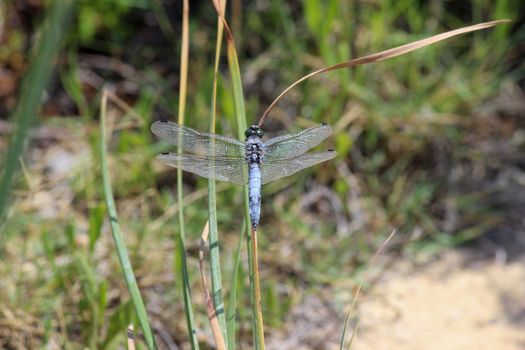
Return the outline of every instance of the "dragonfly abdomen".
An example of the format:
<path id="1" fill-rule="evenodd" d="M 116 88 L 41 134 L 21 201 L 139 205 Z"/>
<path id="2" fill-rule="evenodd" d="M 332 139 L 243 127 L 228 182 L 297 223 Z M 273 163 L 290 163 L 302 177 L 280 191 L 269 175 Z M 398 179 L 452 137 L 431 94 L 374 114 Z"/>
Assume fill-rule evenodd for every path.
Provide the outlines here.
<path id="1" fill-rule="evenodd" d="M 247 137 L 246 144 L 246 158 L 249 168 L 248 175 L 249 197 L 249 203 L 251 226 L 255 229 L 259 223 L 261 206 L 261 188 L 262 184 L 260 167 L 263 159 L 263 151 L 262 142 L 259 135 L 254 134 Z"/>
<path id="2" fill-rule="evenodd" d="M 249 202 L 250 216 L 252 227 L 255 229 L 259 223 L 261 206 L 261 173 L 260 169 L 259 164 L 255 163 L 249 164 Z"/>

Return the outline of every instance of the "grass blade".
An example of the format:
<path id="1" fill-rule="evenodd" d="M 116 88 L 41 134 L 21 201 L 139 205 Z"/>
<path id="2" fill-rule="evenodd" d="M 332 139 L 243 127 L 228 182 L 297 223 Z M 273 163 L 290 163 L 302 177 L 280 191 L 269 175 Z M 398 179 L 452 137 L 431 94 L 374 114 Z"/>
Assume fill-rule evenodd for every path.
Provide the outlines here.
<path id="1" fill-rule="evenodd" d="M 353 340 L 354 340 L 359 328 L 360 320 L 357 320 L 355 326 L 348 344 L 348 349 L 351 349 L 352 343 L 353 345 Z"/>
<path id="2" fill-rule="evenodd" d="M 124 242 L 118 221 L 118 217 L 114 200 L 112 188 L 110 180 L 106 146 L 106 122 L 107 94 L 105 90 L 102 97 L 102 101 L 99 125 L 100 129 L 99 142 L 99 146 L 103 187 L 106 204 L 113 238 L 116 247 L 119 260 L 130 295 L 141 327 L 143 331 L 146 344 L 149 350 L 156 349 L 156 344 L 147 316 L 146 310 L 132 269 L 131 264 Z"/>
<path id="3" fill-rule="evenodd" d="M 327 72 L 339 69 L 348 68 L 378 61 L 384 60 L 405 54 L 423 47 L 448 39 L 455 36 L 492 27 L 501 24 L 511 22 L 505 19 L 482 23 L 453 30 L 400 46 L 362 57 L 343 62 L 338 64 L 320 69 L 310 73 L 297 80 L 285 89 L 269 106 L 263 114 L 259 121 L 258 125 L 261 127 L 265 119 L 271 110 L 283 96 L 287 94 L 289 91 L 302 82 L 317 75 Z"/>
<path id="4" fill-rule="evenodd" d="M 227 330 L 223 294 L 220 258 L 220 252 L 217 221 L 216 194 L 216 181 L 211 179 L 208 182 L 208 211 L 209 229 L 210 251 L 210 265 L 213 303 L 216 311 L 218 321 L 223 338 L 229 343 Z M 217 28 L 216 51 L 215 55 L 214 72 L 213 89 L 211 105 L 210 128 L 210 133 L 215 133 L 216 127 L 217 84 L 219 71 L 220 55 L 222 44 L 222 40 L 224 25 L 219 18 Z M 226 3 L 224 1 L 222 11 Z"/>
<path id="5" fill-rule="evenodd" d="M 46 87 L 51 76 L 54 58 L 59 49 L 72 6 L 72 0 L 52 1 L 42 27 L 40 38 L 37 42 L 29 68 L 20 89 L 22 93 L 11 118 L 16 127 L 14 135 L 11 140 L 3 168 L 3 173 L 0 182 L 0 226 L 3 225 L 9 198 L 13 177 L 18 167 L 20 157 L 23 151 L 26 138 L 29 127 L 34 124 L 44 88 Z"/>
<path id="6" fill-rule="evenodd" d="M 228 350 L 234 350 L 235 348 L 236 313 L 235 309 L 236 305 L 236 301 L 238 281 L 239 276 L 241 251 L 243 239 L 246 234 L 246 218 L 243 223 L 239 237 L 239 241 L 237 245 L 234 257 L 234 263 L 232 271 L 231 279 L 231 285 L 229 298 L 228 303 L 228 307 L 226 311 L 227 328 L 228 340 Z"/>
<path id="7" fill-rule="evenodd" d="M 210 295 L 207 282 L 204 264 L 204 254 L 206 250 L 206 242 L 208 241 L 209 231 L 209 226 L 207 222 L 202 232 L 199 251 L 199 267 L 200 269 L 202 286 L 205 299 L 208 316 L 214 339 L 218 350 L 226 350 L 226 345 L 220 325 L 218 319 L 218 315 L 217 310 Z"/>
<path id="8" fill-rule="evenodd" d="M 349 323 L 351 318 L 351 309 L 347 314 L 345 320 L 343 330 L 341 337 L 339 349 L 342 350 L 343 350 L 344 346 Z"/>
<path id="9" fill-rule="evenodd" d="M 177 250 L 183 281 L 182 285 L 185 310 L 185 314 L 188 330 L 190 343 L 193 350 L 199 349 L 191 297 L 191 291 L 187 266 L 187 262 L 185 246 L 184 206 L 183 195 L 183 174 L 181 169 L 177 169 L 177 192 L 179 232 Z M 185 118 L 185 112 L 187 93 L 188 62 L 189 50 L 189 0 L 183 0 L 183 7 L 181 55 L 179 102 L 178 111 L 178 123 L 184 126 Z M 183 151 L 179 145 L 178 152 Z"/>
<path id="10" fill-rule="evenodd" d="M 342 350 L 344 346 L 347 329 L 350 319 L 350 318 L 360 294 L 361 289 L 371 267 L 379 255 L 384 249 L 395 235 L 397 230 L 393 230 L 387 238 L 383 242 L 377 250 L 369 261 L 364 272 L 364 277 L 359 284 L 351 304 L 350 309 L 346 317 L 343 331 L 340 342 L 340 349 Z M 355 336 L 357 329 L 357 324 L 356 328 L 352 334 L 351 341 L 352 342 Z"/>
<path id="11" fill-rule="evenodd" d="M 227 51 L 229 67 L 232 81 L 235 111 L 239 139 L 243 139 L 244 135 L 244 131 L 247 127 L 242 83 L 235 44 L 223 16 L 219 13 L 225 25 L 226 32 L 229 33 L 227 43 Z M 257 265 L 254 261 L 253 241 L 251 243 L 251 236 L 247 233 L 247 244 L 250 273 L 250 285 L 252 300 L 252 321 L 254 349 L 258 349 L 262 350 L 265 348 L 264 343 L 264 335 L 262 314 L 257 306 L 257 292 L 255 286 L 259 283 L 254 280 L 256 276 L 254 269 Z M 245 207 L 245 216 L 247 221 L 249 221 L 248 194 L 248 187 L 246 184 L 243 188 Z"/>

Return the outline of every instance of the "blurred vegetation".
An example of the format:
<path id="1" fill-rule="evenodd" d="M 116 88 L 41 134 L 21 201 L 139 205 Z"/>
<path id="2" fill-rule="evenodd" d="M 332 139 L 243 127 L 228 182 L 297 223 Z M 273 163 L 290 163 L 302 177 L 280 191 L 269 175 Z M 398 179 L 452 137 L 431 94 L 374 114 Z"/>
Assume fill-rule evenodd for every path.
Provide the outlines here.
<path id="1" fill-rule="evenodd" d="M 230 12 L 244 83 L 247 113 L 255 123 L 266 106 L 291 82 L 313 70 L 472 23 L 503 18 L 513 19 L 513 23 L 451 40 L 388 61 L 324 75 L 299 86 L 274 109 L 266 125 L 268 134 L 298 130 L 321 121 L 333 125 L 336 133 L 323 147 L 336 147 L 339 158 L 264 187 L 260 242 L 264 313 L 270 330 L 283 326 L 289 312 L 305 293 L 329 294 L 334 304 L 346 307 L 361 267 L 393 228 L 399 231 L 392 251 L 415 258 L 443 247 L 453 246 L 484 236 L 496 244 L 523 231 L 522 214 L 525 204 L 523 151 L 525 147 L 523 77 L 524 2 L 516 0 L 450 2 L 436 1 L 294 1 L 262 0 L 250 2 L 232 1 Z M 179 69 L 181 4 L 173 0 L 76 1 L 74 20 L 55 66 L 55 73 L 43 99 L 39 122 L 33 133 L 13 190 L 14 194 L 2 234 L 0 273 L 0 348 L 34 348 L 46 344 L 51 348 L 115 348 L 125 340 L 125 329 L 133 313 L 106 222 L 97 149 L 97 115 L 103 86 L 134 109 L 132 113 L 113 100 L 107 115 L 115 132 L 109 144 L 112 181 L 124 235 L 154 329 L 167 347 L 172 342 L 187 348 L 178 270 L 173 268 L 173 232 L 178 230 L 174 171 L 154 162 L 154 155 L 167 149 L 154 141 L 148 126 L 156 119 L 176 119 Z M 49 1 L 6 1 L 0 3 L 0 114 L 6 117 L 27 91 L 18 87 L 29 61 L 29 53 Z M 209 1 L 191 1 L 190 48 L 187 125 L 207 131 L 212 87 L 216 16 Z M 185 174 L 187 248 L 192 284 L 198 284 L 197 262 L 198 238 L 207 217 L 206 180 Z M 217 208 L 224 270 L 231 271 L 238 232 L 241 225 L 242 189 L 218 183 Z M 228 79 L 220 80 L 218 133 L 235 136 L 232 94 Z M 249 342 L 249 303 L 246 263 L 239 274 L 239 342 Z M 4 160 L 13 121 L 2 117 L 0 124 L 0 153 Z M 200 293 L 193 293 L 199 328 L 207 329 L 206 311 Z M 208 332 L 197 334 L 202 344 L 213 344 Z"/>

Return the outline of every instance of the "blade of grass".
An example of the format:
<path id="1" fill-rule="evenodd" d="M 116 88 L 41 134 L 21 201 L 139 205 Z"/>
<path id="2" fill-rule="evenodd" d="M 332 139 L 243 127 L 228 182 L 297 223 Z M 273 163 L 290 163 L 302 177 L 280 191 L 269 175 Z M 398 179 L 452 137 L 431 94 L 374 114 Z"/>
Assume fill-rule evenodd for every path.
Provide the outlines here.
<path id="1" fill-rule="evenodd" d="M 204 264 L 204 256 L 206 249 L 206 242 L 208 241 L 209 231 L 209 223 L 207 222 L 203 230 L 201 237 L 199 252 L 199 265 L 201 276 L 202 287 L 205 299 L 208 317 L 212 331 L 213 336 L 218 350 L 226 350 L 226 345 L 220 325 L 218 319 L 218 315 L 217 310 L 210 295 L 208 286 Z"/>
<path id="2" fill-rule="evenodd" d="M 360 320 L 357 320 L 355 326 L 348 344 L 348 349 L 350 349 L 352 345 L 359 328 L 360 322 Z"/>
<path id="3" fill-rule="evenodd" d="M 72 0 L 56 0 L 51 2 L 48 12 L 44 20 L 31 60 L 28 71 L 24 78 L 20 91 L 20 97 L 11 119 L 16 126 L 14 135 L 10 142 L 3 168 L 3 172 L 0 184 L 0 227 L 3 226 L 13 177 L 18 167 L 19 158 L 23 151 L 29 127 L 34 124 L 36 118 L 38 106 L 40 105 L 42 94 L 51 76 L 54 58 L 60 47 L 72 6 Z"/>
<path id="4" fill-rule="evenodd" d="M 346 337 L 346 335 L 351 317 L 351 312 L 348 312 L 345 319 L 342 335 L 341 336 L 340 345 L 339 349 L 342 350 L 343 350 L 344 344 Z"/>
<path id="5" fill-rule="evenodd" d="M 99 146 L 103 187 L 106 204 L 113 238 L 116 247 L 119 260 L 124 276 L 140 325 L 142 329 L 147 347 L 151 350 L 157 348 L 153 334 L 148 320 L 145 306 L 141 296 L 126 248 L 124 242 L 120 228 L 110 180 L 106 146 L 106 124 L 107 94 L 104 90 L 102 98 L 99 126 L 100 130 L 99 140 Z"/>
<path id="6" fill-rule="evenodd" d="M 234 263 L 232 271 L 231 279 L 231 285 L 227 311 L 226 312 L 227 327 L 228 341 L 228 350 L 235 350 L 235 340 L 236 318 L 236 312 L 235 312 L 238 281 L 239 276 L 241 251 L 243 239 L 246 234 L 246 219 L 244 219 L 242 225 L 241 232 L 234 256 Z"/>
<path id="7" fill-rule="evenodd" d="M 237 129 L 239 139 L 243 139 L 243 134 L 247 127 L 242 82 L 235 45 L 224 18 L 219 11 L 219 15 L 225 24 L 225 29 L 227 33 L 227 52 L 229 68 L 232 82 Z M 257 306 L 257 294 L 255 286 L 256 285 L 254 268 L 258 265 L 254 263 L 254 253 L 252 248 L 251 235 L 246 233 L 250 275 L 250 287 L 252 299 L 252 326 L 254 349 L 264 350 L 264 334 L 262 314 Z M 246 220 L 249 221 L 248 192 L 248 185 L 243 186 L 245 214 Z"/>
<path id="8" fill-rule="evenodd" d="M 350 309 L 346 317 L 343 331 L 340 342 L 340 350 L 343 350 L 347 329 L 351 315 L 354 309 L 356 303 L 359 297 L 364 281 L 365 281 L 371 267 L 379 255 L 384 249 L 395 235 L 397 231 L 393 230 L 387 238 L 383 242 L 377 250 L 369 261 L 363 275 L 363 278 L 358 285 L 357 289 L 351 304 Z M 355 336 L 357 329 L 357 325 L 353 333 L 351 339 L 351 343 Z"/>
<path id="9" fill-rule="evenodd" d="M 359 58 L 354 59 L 317 70 L 306 75 L 296 81 L 289 86 L 282 92 L 277 97 L 269 106 L 265 111 L 261 117 L 258 124 L 261 127 L 264 121 L 269 113 L 281 98 L 297 85 L 306 80 L 320 74 L 339 69 L 348 68 L 378 61 L 384 60 L 405 54 L 418 49 L 450 38 L 459 35 L 492 27 L 501 24 L 510 22 L 510 20 L 503 19 L 505 20 L 499 20 L 481 23 L 474 25 L 461 28 L 443 33 L 397 47 L 386 50 Z"/>
<path id="10" fill-rule="evenodd" d="M 216 310 L 222 336 L 229 344 L 226 324 L 226 320 L 224 312 L 225 308 L 223 299 L 222 280 L 220 264 L 220 252 L 217 221 L 216 194 L 216 181 L 211 178 L 208 182 L 208 211 L 210 250 L 210 265 L 213 303 Z M 210 128 L 210 133 L 215 133 L 216 127 L 217 84 L 219 71 L 220 55 L 222 44 L 222 40 L 224 25 L 219 18 L 217 28 L 216 51 L 215 55 L 214 72 L 213 89 L 211 105 Z M 225 2 L 224 1 L 222 9 L 224 11 Z"/>
<path id="11" fill-rule="evenodd" d="M 185 246 L 184 206 L 183 195 L 183 174 L 181 169 L 177 169 L 177 192 L 179 232 L 178 239 L 177 251 L 181 269 L 181 273 L 183 277 L 183 281 L 182 286 L 186 320 L 189 334 L 190 343 L 193 350 L 199 349 L 198 341 L 196 331 L 195 320 L 192 306 L 191 291 L 187 266 L 187 262 Z M 179 94 L 178 123 L 184 126 L 185 116 L 185 112 L 187 93 L 188 62 L 189 50 L 189 0 L 183 0 L 183 7 L 182 32 L 181 54 L 180 85 Z M 178 150 L 179 154 L 183 151 L 179 144 Z"/>

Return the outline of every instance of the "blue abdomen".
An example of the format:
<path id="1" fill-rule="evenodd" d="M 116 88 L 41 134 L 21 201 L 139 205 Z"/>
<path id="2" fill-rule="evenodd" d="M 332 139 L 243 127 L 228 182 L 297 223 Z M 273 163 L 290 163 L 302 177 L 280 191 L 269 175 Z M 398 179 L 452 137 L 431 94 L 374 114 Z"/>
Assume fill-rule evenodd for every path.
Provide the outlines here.
<path id="1" fill-rule="evenodd" d="M 256 163 L 252 163 L 249 167 L 249 202 L 250 216 L 252 227 L 256 228 L 259 222 L 260 215 L 261 199 L 261 174 L 259 165 Z"/>

